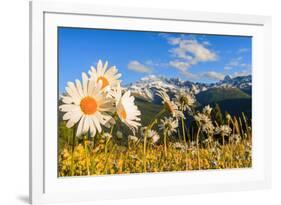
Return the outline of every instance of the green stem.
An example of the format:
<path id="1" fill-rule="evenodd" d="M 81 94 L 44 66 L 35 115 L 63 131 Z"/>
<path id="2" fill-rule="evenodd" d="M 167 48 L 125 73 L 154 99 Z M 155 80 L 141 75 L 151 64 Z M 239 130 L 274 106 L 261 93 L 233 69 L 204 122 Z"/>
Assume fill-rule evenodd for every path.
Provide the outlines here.
<path id="1" fill-rule="evenodd" d="M 162 109 L 150 122 L 145 131 L 144 136 L 144 156 L 146 153 L 146 148 L 147 140 L 147 136 L 148 130 L 152 129 L 152 128 L 157 121 L 157 118 L 161 116 L 165 111 L 165 109 Z"/>
<path id="2" fill-rule="evenodd" d="M 233 166 L 233 148 L 234 144 L 233 143 L 233 139 L 232 142 L 230 144 L 231 156 L 231 160 L 230 165 L 232 169 Z M 235 134 L 235 130 L 233 125 L 233 137 Z"/>
<path id="3" fill-rule="evenodd" d="M 200 155 L 199 151 L 200 153 L 199 146 L 199 135 L 201 127 L 199 126 L 196 139 L 197 153 L 198 168 L 200 171 L 201 166 L 200 165 L 200 158 L 199 153 Z"/>
<path id="4" fill-rule="evenodd" d="M 110 140 L 111 139 L 106 139 L 105 144 L 105 154 L 107 154 L 108 150 L 108 144 Z"/>
<path id="5" fill-rule="evenodd" d="M 143 154 L 144 171 L 145 173 L 146 171 L 146 157 L 147 141 L 147 136 L 148 130 L 152 129 L 152 128 L 157 121 L 157 118 L 161 116 L 165 111 L 165 109 L 162 109 L 159 113 L 155 115 L 155 116 L 150 122 L 145 131 L 144 135 L 144 139 Z"/>
<path id="6" fill-rule="evenodd" d="M 186 138 L 185 131 L 184 122 L 184 118 L 183 117 L 181 119 L 182 129 L 183 137 L 186 145 Z"/>
<path id="7" fill-rule="evenodd" d="M 87 139 L 86 138 L 90 139 L 89 138 L 90 133 L 88 131 L 87 137 L 84 138 L 84 142 L 85 154 L 86 160 L 87 174 L 90 175 L 90 167 L 88 161 L 88 156 L 89 158 L 88 153 L 88 149 L 86 141 L 87 143 Z"/>
<path id="8" fill-rule="evenodd" d="M 163 114 L 165 113 L 165 109 L 162 109 L 161 111 L 156 114 L 154 118 L 150 121 L 149 126 L 150 124 L 150 130 L 152 128 L 155 123 L 152 123 Z"/>
<path id="9" fill-rule="evenodd" d="M 180 141 L 183 142 L 184 140 L 181 135 L 180 133 L 180 129 L 178 127 L 177 131 L 178 135 Z"/>
<path id="10" fill-rule="evenodd" d="M 108 158 L 108 144 L 110 140 L 110 138 L 108 139 L 106 139 L 105 144 L 105 151 L 104 149 L 105 155 L 105 159 L 109 159 Z M 105 163 L 105 172 L 107 175 L 107 168 L 106 170 L 107 165 L 107 161 L 109 160 L 106 160 Z"/>
<path id="11" fill-rule="evenodd" d="M 188 130 L 185 124 L 184 123 L 184 127 L 186 132 L 186 137 L 187 145 L 190 145 L 190 140 L 192 140 L 188 138 L 190 138 L 188 134 L 188 131 L 186 130 Z"/>
<path id="12" fill-rule="evenodd" d="M 164 131 L 164 147 L 165 157 L 167 157 L 167 134 L 165 129 Z"/>
<path id="13" fill-rule="evenodd" d="M 103 172 L 103 174 L 107 174 L 107 167 L 109 156 L 111 156 L 113 152 L 114 150 L 115 152 L 115 146 L 114 144 L 112 148 L 109 153 L 108 155 L 107 153 L 105 160 L 105 164 Z"/>
<path id="14" fill-rule="evenodd" d="M 72 139 L 72 150 L 71 165 L 71 171 L 70 169 L 71 173 L 71 176 L 74 176 L 74 154 L 75 144 L 76 130 L 76 126 L 75 124 L 73 128 Z"/>
<path id="15" fill-rule="evenodd" d="M 183 135 L 185 146 L 185 157 L 186 167 L 186 171 L 188 169 L 187 156 L 187 142 L 185 132 L 185 128 L 184 119 L 182 116 L 181 120 L 182 128 Z"/>
<path id="16" fill-rule="evenodd" d="M 113 124 L 110 131 L 110 135 L 112 135 L 113 132 L 115 127 L 115 123 L 114 126 Z"/>

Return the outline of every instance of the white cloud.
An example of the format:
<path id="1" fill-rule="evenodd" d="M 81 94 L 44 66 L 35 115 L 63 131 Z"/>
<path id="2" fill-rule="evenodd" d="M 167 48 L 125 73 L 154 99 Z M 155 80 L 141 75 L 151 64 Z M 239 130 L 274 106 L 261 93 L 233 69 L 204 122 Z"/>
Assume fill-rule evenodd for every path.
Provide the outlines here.
<path id="1" fill-rule="evenodd" d="M 191 62 L 193 62 L 194 57 L 188 54 L 187 53 L 186 49 L 185 49 L 181 47 L 174 47 L 176 48 L 172 48 L 170 51 L 174 57 L 181 59 L 187 60 Z"/>
<path id="2" fill-rule="evenodd" d="M 171 67 L 175 68 L 180 71 L 182 75 L 190 79 L 197 79 L 197 76 L 188 71 L 188 69 L 190 65 L 189 63 L 182 61 L 176 60 L 172 60 L 174 61 L 170 61 L 169 64 Z"/>
<path id="3" fill-rule="evenodd" d="M 195 74 L 189 71 L 190 68 L 195 65 L 202 62 L 207 62 L 214 61 L 218 60 L 218 53 L 208 48 L 207 46 L 211 46 L 211 43 L 205 40 L 205 41 L 200 42 L 193 38 L 188 38 L 184 35 L 179 37 L 163 36 L 172 47 L 169 51 L 172 55 L 173 59 L 169 61 L 169 66 L 178 70 L 179 70 L 182 75 L 188 78 L 193 80 L 203 78 L 214 80 L 220 80 L 224 79 L 225 74 L 213 71 L 197 73 Z"/>
<path id="4" fill-rule="evenodd" d="M 170 61 L 169 64 L 170 66 L 177 69 L 181 71 L 187 71 L 187 70 L 190 65 L 189 63 L 182 61 L 176 60 L 172 60 L 174 61 Z"/>
<path id="5" fill-rule="evenodd" d="M 246 63 L 242 63 L 241 65 L 240 63 L 240 67 L 244 68 L 251 69 L 251 65 Z"/>
<path id="6" fill-rule="evenodd" d="M 238 57 L 238 58 L 231 59 L 229 62 L 229 63 L 226 64 L 224 68 L 224 70 L 230 70 L 234 68 L 245 68 L 250 69 L 251 67 L 251 65 L 246 63 L 240 62 L 242 61 L 242 57 Z"/>
<path id="7" fill-rule="evenodd" d="M 233 67 L 241 65 L 240 64 L 240 60 L 238 59 L 232 59 L 228 64 L 228 66 Z"/>
<path id="8" fill-rule="evenodd" d="M 167 62 L 155 61 L 149 60 L 147 60 L 144 62 L 145 66 L 153 68 L 154 67 L 161 67 L 161 68 L 169 66 L 168 65 L 168 63 Z"/>
<path id="9" fill-rule="evenodd" d="M 230 70 L 234 67 L 232 67 L 228 65 L 224 67 L 224 70 Z"/>
<path id="10" fill-rule="evenodd" d="M 238 54 L 243 53 L 244 53 L 249 51 L 249 48 L 242 48 L 238 50 L 237 53 L 240 53 Z"/>
<path id="11" fill-rule="evenodd" d="M 172 45 L 176 45 L 180 43 L 181 39 L 182 38 L 178 38 L 170 37 L 172 38 L 168 38 L 168 43 Z"/>
<path id="12" fill-rule="evenodd" d="M 216 53 L 213 51 L 207 48 L 206 46 L 211 44 L 209 42 L 205 41 L 201 43 L 199 42 L 195 39 L 187 39 L 183 36 L 175 38 L 176 37 L 167 37 L 167 40 L 169 44 L 173 46 L 173 47 L 174 48 L 170 49 L 170 52 L 174 58 L 169 62 L 169 66 L 178 70 L 186 77 L 193 79 L 198 79 L 199 75 L 194 74 L 190 72 L 189 71 L 188 69 L 194 65 L 195 65 L 201 62 L 215 61 L 218 57 Z"/>
<path id="13" fill-rule="evenodd" d="M 234 72 L 232 75 L 231 73 L 231 77 L 243 76 L 247 76 L 251 74 L 251 70 L 249 69 L 245 69 L 247 70 L 238 71 L 240 72 Z"/>
<path id="14" fill-rule="evenodd" d="M 225 74 L 213 71 L 208 71 L 210 72 L 205 72 L 200 74 L 201 76 L 207 78 L 211 80 L 223 80 L 225 76 Z"/>
<path id="15" fill-rule="evenodd" d="M 203 41 L 202 43 L 207 46 L 210 46 L 212 44 L 208 41 Z"/>
<path id="16" fill-rule="evenodd" d="M 152 68 L 149 67 L 145 65 L 140 63 L 139 61 L 133 60 L 134 61 L 130 61 L 128 65 L 128 69 L 136 72 L 145 73 L 150 73 L 152 72 Z"/>
<path id="17" fill-rule="evenodd" d="M 217 60 L 217 54 L 209 49 L 205 47 L 204 43 L 201 43 L 196 40 L 192 39 L 173 38 L 169 38 L 168 41 L 171 45 L 176 45 L 176 47 L 172 48 L 170 51 L 176 58 L 183 59 L 191 61 L 191 64 L 196 64 L 200 62 L 214 61 Z"/>

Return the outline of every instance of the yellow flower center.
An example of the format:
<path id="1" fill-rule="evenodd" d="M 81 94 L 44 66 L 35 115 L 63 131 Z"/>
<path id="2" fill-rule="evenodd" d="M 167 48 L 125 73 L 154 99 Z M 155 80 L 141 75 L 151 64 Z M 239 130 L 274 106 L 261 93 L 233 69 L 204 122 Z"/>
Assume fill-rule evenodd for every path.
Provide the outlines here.
<path id="1" fill-rule="evenodd" d="M 121 120 L 126 120 L 127 116 L 126 110 L 125 110 L 123 105 L 122 104 L 118 104 L 117 108 L 118 106 L 117 111 L 118 115 Z"/>
<path id="2" fill-rule="evenodd" d="M 100 76 L 97 80 L 98 83 L 101 79 L 102 83 L 102 89 L 109 85 L 109 81 L 105 78 L 106 77 Z"/>
<path id="3" fill-rule="evenodd" d="M 123 109 L 120 113 L 122 119 L 126 119 L 127 115 L 125 110 Z"/>
<path id="4" fill-rule="evenodd" d="M 97 110 L 97 103 L 95 99 L 89 96 L 87 96 L 82 99 L 80 103 L 80 107 L 84 114 L 89 115 L 94 114 Z"/>

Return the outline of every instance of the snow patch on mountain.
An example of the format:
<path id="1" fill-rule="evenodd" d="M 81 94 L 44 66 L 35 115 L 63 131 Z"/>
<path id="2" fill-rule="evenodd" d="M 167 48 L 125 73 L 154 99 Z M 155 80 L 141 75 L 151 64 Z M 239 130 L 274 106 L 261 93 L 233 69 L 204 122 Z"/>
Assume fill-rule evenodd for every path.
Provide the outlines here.
<path id="1" fill-rule="evenodd" d="M 126 86 L 128 90 L 130 90 L 133 95 L 142 97 L 148 100 L 153 100 L 155 96 L 156 90 L 164 90 L 170 93 L 176 93 L 180 89 L 184 89 L 195 94 L 205 91 L 211 88 L 225 87 L 234 88 L 244 89 L 251 88 L 252 84 L 252 75 L 244 76 L 240 76 L 232 78 L 228 75 L 222 80 L 215 83 L 202 83 L 198 82 L 184 81 L 178 78 L 167 78 L 160 76 L 153 75 L 149 75 L 144 77 L 137 81 Z"/>

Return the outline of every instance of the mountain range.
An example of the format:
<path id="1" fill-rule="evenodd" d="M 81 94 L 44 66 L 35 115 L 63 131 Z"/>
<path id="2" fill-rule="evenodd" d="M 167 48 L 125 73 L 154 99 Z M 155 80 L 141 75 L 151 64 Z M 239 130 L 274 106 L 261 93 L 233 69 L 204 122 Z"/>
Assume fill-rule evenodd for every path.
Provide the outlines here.
<path id="1" fill-rule="evenodd" d="M 180 89 L 184 89 L 188 91 L 192 91 L 196 96 L 200 93 L 208 90 L 217 88 L 226 91 L 225 89 L 229 87 L 228 91 L 234 88 L 238 89 L 244 92 L 249 95 L 251 95 L 252 81 L 252 75 L 244 76 L 240 76 L 232 78 L 228 75 L 223 79 L 215 83 L 205 83 L 186 81 L 181 80 L 178 78 L 167 78 L 153 75 L 149 75 L 140 79 L 140 80 L 130 84 L 127 87 L 133 95 L 142 97 L 148 99 L 154 100 L 156 96 L 155 95 L 156 91 L 161 89 L 166 91 L 172 95 Z"/>
<path id="2" fill-rule="evenodd" d="M 206 105 L 211 105 L 213 108 L 217 103 L 220 107 L 222 112 L 227 112 L 233 115 L 239 116 L 243 113 L 250 117 L 252 114 L 252 102 L 251 98 L 252 84 L 252 75 L 245 76 L 231 77 L 227 75 L 224 79 L 214 83 L 204 83 L 187 81 L 183 81 L 178 78 L 166 78 L 153 75 L 150 75 L 126 86 L 126 89 L 130 90 L 136 99 L 136 102 L 142 112 L 145 113 L 148 118 L 157 113 L 162 100 L 156 94 L 156 90 L 165 90 L 172 99 L 180 88 L 194 93 L 197 101 L 196 105 L 199 110 Z"/>

